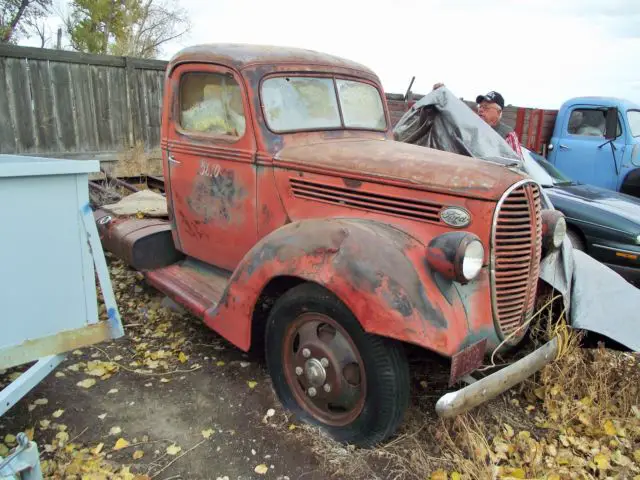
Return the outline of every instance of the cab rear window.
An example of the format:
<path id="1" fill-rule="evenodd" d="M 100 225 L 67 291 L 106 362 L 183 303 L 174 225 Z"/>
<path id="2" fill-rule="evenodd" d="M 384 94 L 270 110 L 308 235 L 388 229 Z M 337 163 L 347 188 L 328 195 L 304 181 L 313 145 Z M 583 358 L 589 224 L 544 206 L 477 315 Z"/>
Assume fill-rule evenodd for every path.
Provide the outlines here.
<path id="1" fill-rule="evenodd" d="M 180 86 L 180 113 L 179 117 L 180 127 L 187 132 L 222 136 L 232 139 L 239 139 L 245 134 L 246 122 L 243 106 L 240 87 L 231 74 L 194 72 L 185 74 L 181 79 Z"/>

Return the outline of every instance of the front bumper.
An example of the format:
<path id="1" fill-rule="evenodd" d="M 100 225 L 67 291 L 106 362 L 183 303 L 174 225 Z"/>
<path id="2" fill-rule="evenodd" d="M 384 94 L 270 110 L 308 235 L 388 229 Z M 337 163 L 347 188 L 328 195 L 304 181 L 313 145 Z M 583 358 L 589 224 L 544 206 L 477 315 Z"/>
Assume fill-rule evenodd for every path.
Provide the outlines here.
<path id="1" fill-rule="evenodd" d="M 559 347 L 558 338 L 556 337 L 547 343 L 516 362 L 455 392 L 450 392 L 442 396 L 436 404 L 436 411 L 439 416 L 445 418 L 453 417 L 463 413 L 499 395 L 532 375 L 556 358 Z"/>

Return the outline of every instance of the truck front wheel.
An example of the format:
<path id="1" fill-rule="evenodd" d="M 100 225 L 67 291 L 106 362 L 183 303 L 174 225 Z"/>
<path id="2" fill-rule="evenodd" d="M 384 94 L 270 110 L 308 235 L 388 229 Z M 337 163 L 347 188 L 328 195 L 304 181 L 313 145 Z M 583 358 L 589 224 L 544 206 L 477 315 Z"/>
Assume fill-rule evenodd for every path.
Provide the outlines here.
<path id="1" fill-rule="evenodd" d="M 265 339 L 266 359 L 275 390 L 284 407 L 292 411 L 304 421 L 324 428 L 337 441 L 370 447 L 384 440 L 393 434 L 401 422 L 409 402 L 410 393 L 408 363 L 402 346 L 399 342 L 367 334 L 347 307 L 330 292 L 316 284 L 303 284 L 290 290 L 277 300 L 267 320 Z"/>

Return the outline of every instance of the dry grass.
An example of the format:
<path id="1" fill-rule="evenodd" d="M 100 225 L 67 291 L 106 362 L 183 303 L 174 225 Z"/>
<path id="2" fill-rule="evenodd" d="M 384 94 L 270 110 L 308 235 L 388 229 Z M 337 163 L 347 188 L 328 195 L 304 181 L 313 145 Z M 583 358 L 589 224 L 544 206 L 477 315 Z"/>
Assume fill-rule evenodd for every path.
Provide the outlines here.
<path id="1" fill-rule="evenodd" d="M 305 426 L 299 436 L 310 441 L 317 456 L 328 470 L 335 472 L 336 478 L 399 479 L 466 479 L 489 480 L 500 478 L 530 478 L 554 480 L 574 478 L 609 478 L 640 479 L 640 430 L 640 367 L 637 355 L 604 349 L 601 345 L 594 349 L 581 348 L 582 335 L 566 326 L 562 306 L 554 302 L 544 302 L 539 321 L 531 329 L 532 341 L 539 343 L 556 336 L 561 340 L 561 350 L 556 361 L 548 365 L 530 379 L 496 399 L 452 420 L 438 419 L 434 412 L 434 398 L 426 399 L 417 392 L 402 428 L 397 437 L 376 449 L 363 450 L 341 446 L 323 436 L 318 436 L 315 429 Z"/>

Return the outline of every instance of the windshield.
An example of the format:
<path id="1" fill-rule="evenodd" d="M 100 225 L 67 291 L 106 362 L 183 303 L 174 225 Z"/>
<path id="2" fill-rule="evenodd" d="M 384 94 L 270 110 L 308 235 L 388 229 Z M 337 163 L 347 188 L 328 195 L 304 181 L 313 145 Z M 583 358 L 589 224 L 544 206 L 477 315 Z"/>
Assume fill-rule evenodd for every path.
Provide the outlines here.
<path id="1" fill-rule="evenodd" d="M 371 85 L 362 82 L 322 77 L 272 77 L 263 81 L 262 90 L 263 108 L 268 125 L 273 131 L 284 132 L 307 130 L 348 128 L 386 130 L 386 120 L 382 100 L 378 90 Z"/>
<path id="2" fill-rule="evenodd" d="M 525 169 L 530 176 L 538 183 L 545 186 L 562 185 L 568 185 L 576 183 L 567 177 L 554 166 L 550 163 L 539 156 L 525 149 L 523 149 L 524 165 Z"/>
<path id="3" fill-rule="evenodd" d="M 628 119 L 632 137 L 636 137 L 640 136 L 640 111 L 636 110 L 630 110 L 627 114 Z"/>

